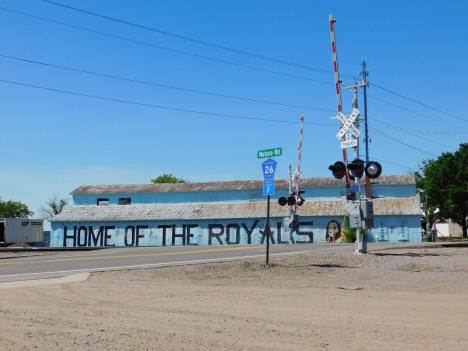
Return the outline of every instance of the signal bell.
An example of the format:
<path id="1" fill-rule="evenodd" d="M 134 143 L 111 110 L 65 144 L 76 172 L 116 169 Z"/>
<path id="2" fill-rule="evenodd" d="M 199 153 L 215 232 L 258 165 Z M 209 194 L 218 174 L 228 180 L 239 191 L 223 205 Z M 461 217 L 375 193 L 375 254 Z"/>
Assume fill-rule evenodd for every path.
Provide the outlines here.
<path id="1" fill-rule="evenodd" d="M 365 169 L 365 173 L 368 178 L 375 178 L 379 177 L 382 171 L 382 167 L 379 162 L 373 161 L 369 161 L 366 166 Z"/>
<path id="2" fill-rule="evenodd" d="M 346 172 L 346 167 L 344 163 L 340 161 L 338 161 L 331 165 L 329 166 L 329 170 L 331 170 L 335 178 L 340 179 L 344 177 Z"/>

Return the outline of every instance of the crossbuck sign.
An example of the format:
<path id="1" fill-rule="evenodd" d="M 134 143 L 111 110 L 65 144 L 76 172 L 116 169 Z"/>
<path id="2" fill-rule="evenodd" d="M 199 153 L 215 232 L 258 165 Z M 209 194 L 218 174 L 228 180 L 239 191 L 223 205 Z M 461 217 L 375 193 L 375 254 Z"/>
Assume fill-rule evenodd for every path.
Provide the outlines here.
<path id="1" fill-rule="evenodd" d="M 336 136 L 337 136 L 338 139 L 342 139 L 348 129 L 349 129 L 352 134 L 356 137 L 358 137 L 360 133 L 360 132 L 353 124 L 356 119 L 359 115 L 359 110 L 355 108 L 354 107 L 352 113 L 348 116 L 347 116 L 341 112 L 338 113 L 337 118 L 341 121 L 342 125 L 342 126 Z"/>

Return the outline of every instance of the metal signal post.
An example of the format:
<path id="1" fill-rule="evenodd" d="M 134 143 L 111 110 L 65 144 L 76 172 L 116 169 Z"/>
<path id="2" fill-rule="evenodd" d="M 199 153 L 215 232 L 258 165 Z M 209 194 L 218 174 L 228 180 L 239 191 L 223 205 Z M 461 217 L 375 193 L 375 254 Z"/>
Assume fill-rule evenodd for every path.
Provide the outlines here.
<path id="1" fill-rule="evenodd" d="M 365 240 L 363 240 L 362 229 L 364 225 L 368 229 L 373 228 L 373 220 L 374 214 L 372 201 L 369 198 L 361 199 L 360 181 L 365 172 L 367 186 L 366 197 L 370 197 L 370 179 L 379 177 L 382 171 L 381 165 L 375 161 L 369 161 L 368 153 L 367 116 L 367 106 L 365 103 L 366 126 L 365 124 L 366 140 L 366 161 L 359 159 L 359 120 L 358 99 L 358 88 L 368 86 L 365 60 L 363 63 L 363 76 L 364 80 L 358 84 L 355 80 L 353 85 L 342 89 L 353 89 L 354 94 L 352 114 L 346 116 L 342 111 L 341 93 L 340 88 L 341 80 L 339 79 L 334 29 L 335 21 L 331 13 L 329 16 L 332 46 L 334 66 L 334 73 L 338 106 L 338 112 L 337 116 L 332 118 L 340 120 L 340 128 L 336 136 L 341 141 L 340 145 L 342 149 L 344 162 L 338 161 L 328 167 L 332 172 L 333 176 L 338 179 L 346 178 L 346 193 L 343 197 L 343 206 L 344 212 L 349 214 L 350 224 L 350 228 L 356 228 L 355 254 L 365 253 L 367 249 L 367 245 Z M 348 164 L 346 159 L 347 157 L 346 148 L 354 148 L 355 158 L 352 162 Z M 349 181 L 349 177 L 355 180 L 356 185 L 350 186 Z"/>
<path id="2" fill-rule="evenodd" d="M 365 240 L 363 240 L 362 227 L 358 226 L 356 229 L 356 237 L 355 248 L 354 253 L 358 254 L 367 252 L 367 244 Z M 362 86 L 361 84 L 357 84 L 355 81 L 353 86 L 345 87 L 342 89 L 353 89 L 353 100 L 352 104 L 353 110 L 358 108 L 358 88 Z M 360 177 L 355 177 L 355 183 L 358 189 L 355 193 L 356 199 L 359 205 L 359 210 L 361 207 L 360 184 Z M 359 159 L 359 138 L 356 138 L 357 142 L 356 146 L 354 148 L 355 160 Z M 357 117 L 354 122 L 356 129 L 359 130 L 359 117 Z"/>
<path id="3" fill-rule="evenodd" d="M 293 232 L 297 230 L 298 216 L 297 214 L 296 216 L 297 206 L 302 206 L 305 200 L 301 195 L 306 191 L 299 191 L 299 184 L 300 173 L 301 155 L 303 135 L 304 115 L 301 118 L 301 130 L 300 134 L 298 166 L 296 170 L 293 171 L 291 165 L 289 165 L 288 195 L 288 197 L 280 197 L 278 200 L 278 204 L 281 206 L 289 205 L 289 215 L 288 226 L 285 225 L 285 232 L 289 232 L 289 243 L 294 243 Z M 295 190 L 292 189 L 295 187 Z"/>
<path id="4" fill-rule="evenodd" d="M 299 181 L 300 173 L 301 153 L 303 136 L 303 130 L 304 120 L 304 116 L 302 116 L 301 119 L 301 131 L 300 135 L 299 152 L 298 164 L 296 182 L 296 199 L 300 198 L 299 197 Z M 295 211 L 297 211 L 297 203 L 296 201 L 295 207 Z"/>

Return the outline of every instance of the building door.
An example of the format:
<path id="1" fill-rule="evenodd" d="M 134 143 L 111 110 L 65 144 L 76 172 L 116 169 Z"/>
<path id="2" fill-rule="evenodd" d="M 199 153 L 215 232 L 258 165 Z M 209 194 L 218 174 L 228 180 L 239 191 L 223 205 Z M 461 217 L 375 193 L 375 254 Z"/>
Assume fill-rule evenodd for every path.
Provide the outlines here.
<path id="1" fill-rule="evenodd" d="M 4 222 L 0 222 L 0 243 L 4 243 L 5 241 L 5 226 Z"/>

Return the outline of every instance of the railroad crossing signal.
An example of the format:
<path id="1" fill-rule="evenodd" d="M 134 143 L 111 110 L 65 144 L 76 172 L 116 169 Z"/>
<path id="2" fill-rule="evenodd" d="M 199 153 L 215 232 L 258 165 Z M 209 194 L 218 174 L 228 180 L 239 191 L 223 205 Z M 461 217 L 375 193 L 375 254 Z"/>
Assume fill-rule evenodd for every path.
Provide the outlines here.
<path id="1" fill-rule="evenodd" d="M 333 176 L 338 179 L 343 178 L 348 170 L 350 177 L 354 178 L 355 177 L 360 178 L 363 176 L 364 172 L 368 178 L 376 178 L 380 176 L 382 172 L 382 167 L 379 162 L 374 161 L 370 161 L 365 164 L 364 160 L 356 159 L 350 163 L 346 166 L 342 161 L 338 161 L 328 167 L 328 169 L 332 171 Z"/>
<path id="2" fill-rule="evenodd" d="M 281 197 L 278 199 L 278 203 L 280 206 L 284 206 L 287 205 L 292 206 L 296 204 L 299 206 L 302 206 L 305 201 L 305 200 L 301 195 L 306 192 L 304 191 L 299 191 L 297 196 L 294 194 L 290 194 L 287 198 L 285 197 Z"/>
<path id="3" fill-rule="evenodd" d="M 350 175 L 354 177 L 360 178 L 363 176 L 364 172 L 364 161 L 360 159 L 355 159 L 352 163 L 348 164 L 347 168 L 348 168 Z"/>
<path id="4" fill-rule="evenodd" d="M 353 108 L 353 109 L 352 113 L 348 116 L 341 112 L 338 113 L 337 117 L 343 125 L 342 126 L 336 136 L 337 136 L 338 139 L 342 139 L 348 129 L 356 138 L 359 136 L 360 132 L 353 124 L 356 119 L 359 115 L 359 111 L 357 108 Z"/>
<path id="5" fill-rule="evenodd" d="M 346 173 L 346 166 L 343 162 L 339 161 L 338 161 L 331 165 L 329 166 L 329 170 L 331 170 L 335 178 L 340 179 L 344 177 Z"/>

